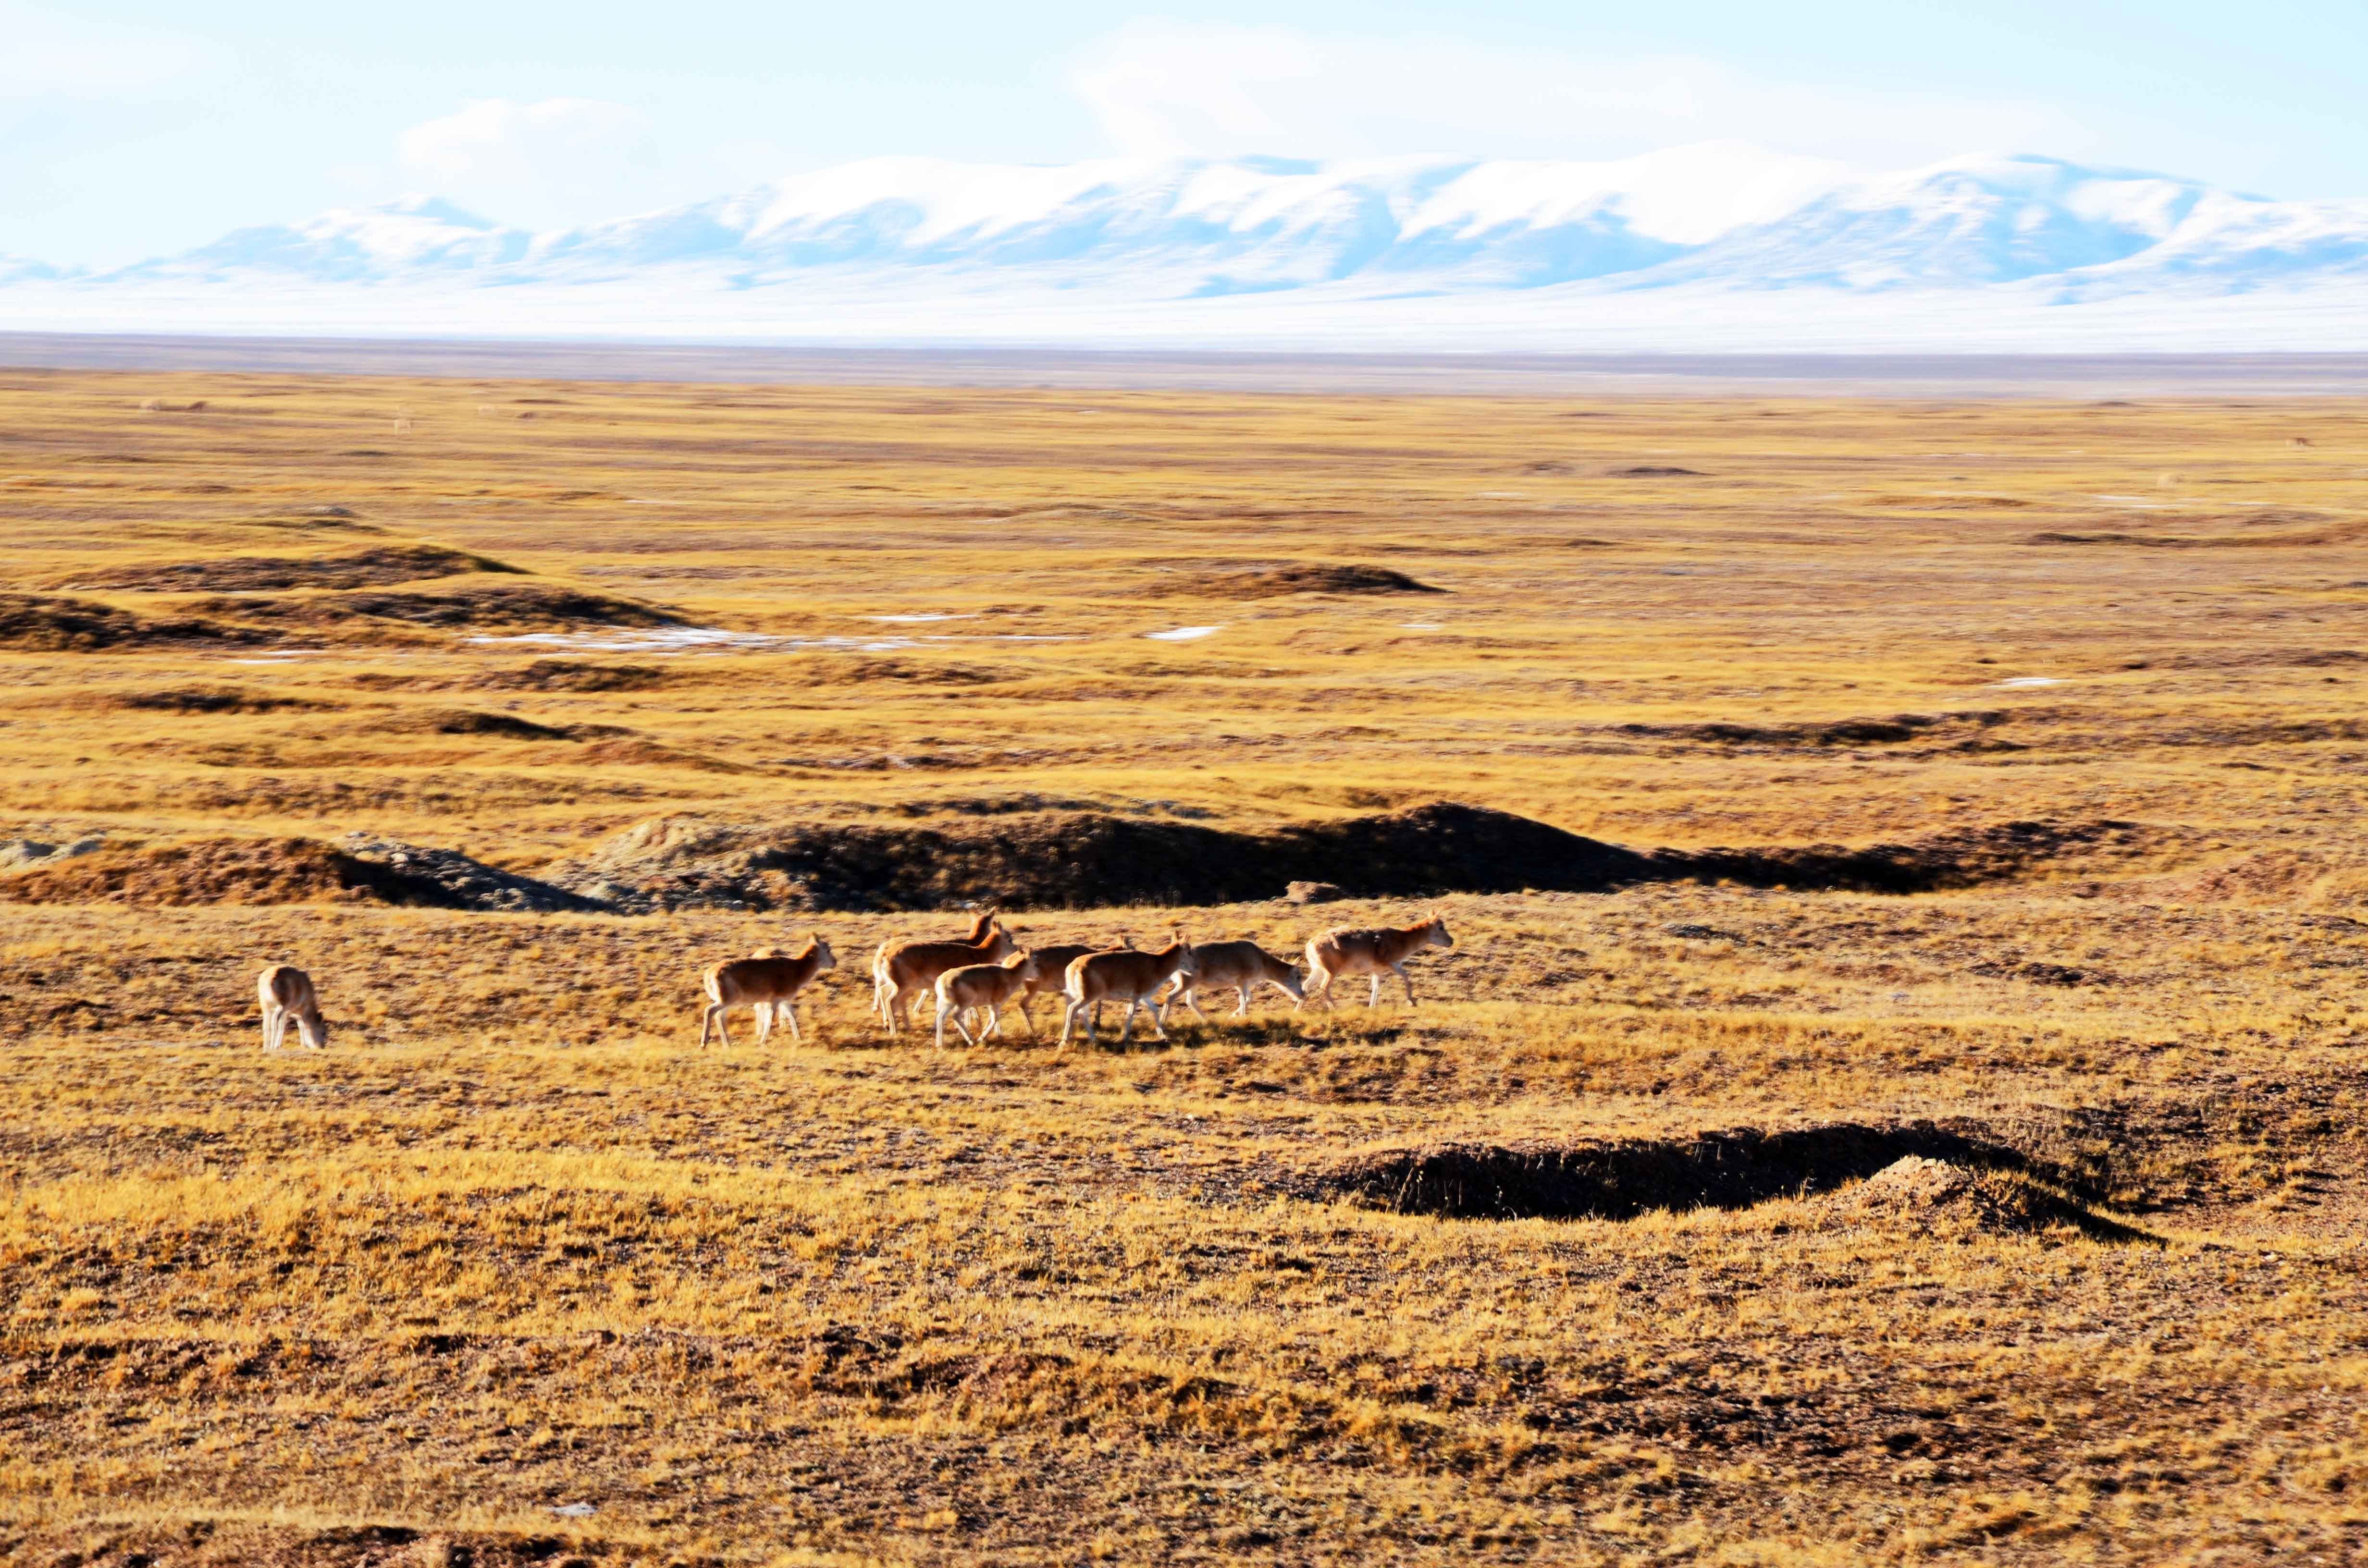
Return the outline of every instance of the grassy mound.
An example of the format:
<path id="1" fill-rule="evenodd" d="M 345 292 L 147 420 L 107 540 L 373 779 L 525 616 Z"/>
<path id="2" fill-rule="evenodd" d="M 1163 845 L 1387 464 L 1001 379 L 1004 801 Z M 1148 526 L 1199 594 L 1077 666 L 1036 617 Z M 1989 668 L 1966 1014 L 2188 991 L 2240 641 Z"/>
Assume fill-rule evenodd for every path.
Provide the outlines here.
<path id="1" fill-rule="evenodd" d="M 197 602 L 199 612 L 323 632 L 349 629 L 359 623 L 396 624 L 442 630 L 515 631 L 566 631 L 595 627 L 649 629 L 684 624 L 682 617 L 666 608 L 610 596 L 546 584 L 463 587 L 439 592 L 391 592 L 359 590 L 327 596 L 279 599 L 224 597 Z"/>
<path id="2" fill-rule="evenodd" d="M 220 837 L 80 858 L 65 864 L 33 870 L 0 883 L 0 901 L 39 903 L 119 903 L 155 906 L 280 904 L 330 901 L 402 903 L 420 902 L 407 880 L 314 840 L 301 837 L 253 838 Z"/>
<path id="3" fill-rule="evenodd" d="M 274 641 L 273 633 L 193 618 L 152 619 L 98 602 L 61 597 L 0 593 L 0 648 L 26 652 L 94 652 L 199 642 L 254 644 Z"/>
<path id="4" fill-rule="evenodd" d="M 79 574 L 69 587 L 165 592 L 252 592 L 307 588 L 344 590 L 474 573 L 519 574 L 520 569 L 480 554 L 425 544 L 379 547 L 343 556 L 312 558 L 233 557 L 216 560 L 162 563 L 97 574 Z"/>
<path id="5" fill-rule="evenodd" d="M 665 685 L 671 678 L 667 671 L 646 665 L 615 665 L 560 659 L 539 659 L 522 666 L 487 672 L 473 682 L 481 689 L 598 693 L 647 690 Z"/>
<path id="6" fill-rule="evenodd" d="M 761 826 L 672 818 L 640 824 L 555 879 L 569 886 L 603 885 L 632 907 L 786 907 L 857 910 L 927 909 L 991 902 L 1011 909 L 1101 907 L 1131 903 L 1216 904 L 1279 898 L 1293 881 L 1335 883 L 1351 896 L 1421 897 L 1452 892 L 1596 892 L 1648 881 L 1728 881 L 1759 886 L 1908 892 L 2013 878 L 2056 856 L 2137 841 L 2132 824 L 2071 826 L 2030 823 L 1961 831 L 1907 845 L 1636 852 L 1503 811 L 1438 801 L 1402 812 L 1259 832 L 1089 812 L 1041 812 L 916 826 L 834 823 Z"/>
<path id="7" fill-rule="evenodd" d="M 1355 564 L 1297 563 L 1275 568 L 1245 572 L 1200 574 L 1167 588 L 1165 592 L 1255 600 L 1302 593 L 1357 595 L 1385 594 L 1436 594 L 1447 591 L 1391 569 Z"/>

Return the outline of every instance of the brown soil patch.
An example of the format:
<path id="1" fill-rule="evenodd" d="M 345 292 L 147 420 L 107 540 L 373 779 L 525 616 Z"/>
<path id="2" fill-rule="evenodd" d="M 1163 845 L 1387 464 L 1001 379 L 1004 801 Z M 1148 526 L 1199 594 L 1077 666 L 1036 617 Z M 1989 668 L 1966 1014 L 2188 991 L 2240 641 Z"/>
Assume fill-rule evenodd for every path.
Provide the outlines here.
<path id="1" fill-rule="evenodd" d="M 734 773 L 747 771 L 741 765 L 711 756 L 690 753 L 640 737 L 616 736 L 592 741 L 577 756 L 576 760 L 591 765 L 689 767 L 703 772 Z"/>
<path id="2" fill-rule="evenodd" d="M 2248 856 L 2221 867 L 2174 881 L 2162 887 L 2162 895 L 2183 902 L 2203 903 L 2289 903 L 2307 893 L 2337 869 L 2321 858 L 2294 851 L 2271 850 Z"/>
<path id="3" fill-rule="evenodd" d="M 568 1534 L 511 1534 L 456 1529 L 422 1530 L 395 1523 L 359 1524 L 326 1528 L 233 1519 L 194 1518 L 168 1526 L 151 1524 L 39 1528 L 5 1543 L 24 1552 L 24 1560 L 61 1565 L 171 1565 L 175 1568 L 554 1568 L 559 1565 L 616 1560 L 617 1553 L 605 1542 L 581 1540 Z"/>

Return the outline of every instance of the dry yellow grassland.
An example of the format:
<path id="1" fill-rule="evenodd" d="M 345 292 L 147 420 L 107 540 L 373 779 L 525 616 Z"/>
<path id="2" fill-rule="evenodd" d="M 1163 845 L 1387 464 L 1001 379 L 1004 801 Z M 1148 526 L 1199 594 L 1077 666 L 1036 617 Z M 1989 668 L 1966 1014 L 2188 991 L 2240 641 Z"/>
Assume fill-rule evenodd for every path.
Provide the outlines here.
<path id="1" fill-rule="evenodd" d="M 2368 764 L 2368 423 L 2350 402 L 1360 397 L 0 373 L 0 840 L 99 846 L 0 868 L 0 1553 L 28 1563 L 2129 1562 L 2354 1562 L 2367 1546 L 2367 858 L 2356 825 Z M 1276 830 L 1450 800 L 1502 809 L 1636 849 L 2021 844 L 2014 861 L 1912 894 L 1697 880 L 1338 903 L 1017 909 L 1023 941 L 1253 936 L 1290 954 L 1321 926 L 1444 915 L 1457 945 L 1415 960 L 1423 1004 L 1292 1014 L 1269 991 L 1247 1020 L 1171 1021 L 1172 1045 L 1062 1051 L 1021 1030 L 973 1051 L 886 1042 L 869 1015 L 869 953 L 885 936 L 958 932 L 959 910 L 718 906 L 533 915 L 398 906 L 322 880 L 352 831 L 556 877 L 653 821 L 980 833 L 1005 820 Z M 806 1006 L 810 1043 L 697 1049 L 700 968 L 813 930 L 840 956 Z M 253 977 L 277 960 L 317 977 L 335 1033 L 325 1052 L 262 1053 Z M 1394 571 L 1444 592 L 1249 592 L 1248 577 L 1308 564 Z"/>

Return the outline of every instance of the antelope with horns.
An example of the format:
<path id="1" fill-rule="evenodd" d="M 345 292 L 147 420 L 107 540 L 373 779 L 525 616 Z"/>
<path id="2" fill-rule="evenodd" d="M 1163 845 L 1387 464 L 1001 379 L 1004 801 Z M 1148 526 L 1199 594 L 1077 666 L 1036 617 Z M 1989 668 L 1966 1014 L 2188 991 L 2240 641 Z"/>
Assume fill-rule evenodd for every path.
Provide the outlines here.
<path id="1" fill-rule="evenodd" d="M 1193 950 L 1195 968 L 1190 975 L 1179 977 L 1165 999 L 1170 1006 L 1178 998 L 1204 1022 L 1212 1021 L 1199 1006 L 1194 993 L 1201 988 L 1235 988 L 1238 999 L 1233 1017 L 1246 1017 L 1249 999 L 1260 986 L 1270 983 L 1292 998 L 1294 1012 L 1304 1005 L 1305 991 L 1296 965 L 1262 949 L 1256 941 L 1243 940 L 1199 945 Z"/>
<path id="2" fill-rule="evenodd" d="M 1000 1034 L 1000 1006 L 1019 994 L 1026 983 L 1041 974 L 1039 955 L 1021 950 L 999 963 L 970 965 L 944 971 L 936 980 L 936 1045 L 942 1050 L 946 1026 L 950 1017 L 967 1044 L 976 1045 L 988 1036 Z M 979 1037 L 972 1037 L 962 1015 L 975 1009 L 984 1009 L 988 1018 Z"/>
<path id="3" fill-rule="evenodd" d="M 873 959 L 874 1005 L 893 1039 L 901 1021 L 910 1023 L 910 999 L 929 994 L 939 977 L 948 970 L 999 960 L 1019 950 L 1017 943 L 997 925 L 995 913 L 987 910 L 977 916 L 967 940 L 883 942 Z"/>
<path id="4" fill-rule="evenodd" d="M 785 955 L 773 949 L 750 957 L 725 960 L 708 969 L 700 983 L 709 1002 L 701 1014 L 700 1047 L 707 1043 L 711 1025 L 723 1044 L 729 1046 L 727 1014 L 731 1006 L 748 1006 L 757 1009 L 759 1043 L 765 1043 L 779 1016 L 786 1015 L 793 1041 L 803 1044 L 793 998 L 820 973 L 836 968 L 835 955 L 818 933 L 814 933 L 803 953 Z"/>
<path id="5" fill-rule="evenodd" d="M 1195 951 L 1178 931 L 1167 948 L 1155 953 L 1124 949 L 1087 954 L 1073 960 L 1066 971 L 1064 990 L 1068 999 L 1060 1042 L 1064 1048 L 1077 1021 L 1104 1002 L 1125 1002 L 1129 1007 L 1118 1040 L 1126 1040 L 1138 1009 L 1149 1009 L 1156 1039 L 1167 1040 L 1157 993 L 1173 978 L 1191 976 L 1195 970 Z M 1086 1035 L 1089 1043 L 1096 1040 L 1096 1025 L 1087 1017 Z"/>
<path id="6" fill-rule="evenodd" d="M 1309 992 L 1320 994 L 1327 1008 L 1333 1006 L 1332 983 L 1344 976 L 1369 975 L 1372 980 L 1368 1006 L 1377 1006 L 1383 973 L 1395 973 L 1405 984 L 1409 1006 L 1417 1000 L 1404 963 L 1426 947 L 1452 948 L 1453 942 L 1441 917 L 1434 916 L 1412 926 L 1361 929 L 1338 926 L 1311 938 L 1306 947 Z"/>
<path id="7" fill-rule="evenodd" d="M 282 1048 L 290 1022 L 296 1026 L 302 1046 L 315 1050 L 324 1049 L 329 1033 L 313 981 L 305 971 L 285 964 L 267 968 L 257 978 L 265 1050 L 273 1051 Z"/>

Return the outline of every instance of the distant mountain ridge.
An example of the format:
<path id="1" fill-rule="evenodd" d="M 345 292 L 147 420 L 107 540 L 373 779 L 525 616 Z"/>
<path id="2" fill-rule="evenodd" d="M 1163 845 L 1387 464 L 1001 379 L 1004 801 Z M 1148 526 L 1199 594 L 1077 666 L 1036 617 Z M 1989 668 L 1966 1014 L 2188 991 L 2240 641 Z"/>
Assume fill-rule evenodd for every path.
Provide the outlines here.
<path id="1" fill-rule="evenodd" d="M 331 211 L 298 223 L 242 229 L 193 250 L 102 273 L 70 273 L 0 256 L 0 314 L 103 313 L 116 301 L 246 298 L 245 322 L 283 290 L 317 316 L 387 292 L 463 298 L 499 288 L 562 322 L 597 293 L 607 321 L 643 300 L 684 321 L 806 320 L 828 300 L 928 305 L 923 335 L 955 321 L 994 322 L 997 301 L 1027 297 L 1033 318 L 1054 324 L 1156 307 L 1167 331 L 1190 330 L 1190 301 L 1272 294 L 1258 320 L 1284 324 L 1294 297 L 1346 324 L 1356 312 L 1406 324 L 1423 316 L 1406 301 L 1486 301 L 1463 312 L 1511 331 L 1561 301 L 1594 319 L 1659 313 L 1683 329 L 1690 312 L 1644 296 L 1716 298 L 1730 320 L 1777 319 L 1779 296 L 1804 290 L 1825 301 L 2005 290 L 2019 306 L 2332 290 L 2368 301 L 2368 200 L 2277 201 L 2157 174 L 2092 168 L 2038 155 L 1980 155 L 1883 175 L 1724 142 L 1603 163 L 1452 160 L 1095 162 L 1047 166 L 972 165 L 916 157 L 866 160 L 665 210 L 544 233 L 505 226 L 432 197 Z"/>
<path id="2" fill-rule="evenodd" d="M 1636 288 L 1710 280 L 1750 288 L 1808 283 L 1855 290 L 2004 282 L 2040 277 L 2137 284 L 2152 272 L 2229 278 L 2368 270 L 2368 200 L 2278 203 L 2157 175 L 2093 169 L 2037 156 L 1970 157 L 1899 174 L 1857 176 L 1838 165 L 1732 145 L 1706 145 L 1611 163 L 1429 161 L 1093 163 L 1032 168 L 906 158 L 868 160 L 659 212 L 543 234 L 500 225 L 431 197 L 326 213 L 304 222 L 239 230 L 200 248 L 89 278 L 92 283 L 283 277 L 315 283 L 586 282 L 657 268 L 707 269 L 733 287 L 760 286 L 819 267 L 1120 273 L 1166 293 L 1292 288 L 1360 277 L 1452 289 L 1516 289 L 1612 278 Z"/>

